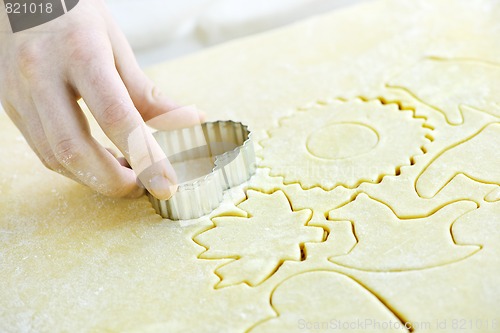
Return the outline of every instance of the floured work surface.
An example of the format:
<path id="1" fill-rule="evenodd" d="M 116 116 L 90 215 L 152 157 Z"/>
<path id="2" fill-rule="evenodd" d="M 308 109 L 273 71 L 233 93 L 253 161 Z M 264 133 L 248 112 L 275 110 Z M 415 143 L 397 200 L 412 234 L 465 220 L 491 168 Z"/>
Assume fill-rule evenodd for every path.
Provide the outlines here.
<path id="1" fill-rule="evenodd" d="M 5 115 L 0 119 L 0 332 L 127 332 L 260 332 L 333 331 L 340 326 L 346 331 L 499 332 L 500 220 L 500 34 L 500 9 L 497 1 L 441 0 L 378 1 L 330 14 L 270 33 L 227 44 L 200 54 L 152 69 L 149 73 L 164 91 L 183 104 L 195 103 L 213 119 L 232 119 L 249 124 L 255 135 L 259 169 L 249 183 L 226 194 L 225 203 L 209 217 L 194 221 L 166 221 L 156 215 L 145 197 L 134 201 L 107 199 L 44 169 Z"/>

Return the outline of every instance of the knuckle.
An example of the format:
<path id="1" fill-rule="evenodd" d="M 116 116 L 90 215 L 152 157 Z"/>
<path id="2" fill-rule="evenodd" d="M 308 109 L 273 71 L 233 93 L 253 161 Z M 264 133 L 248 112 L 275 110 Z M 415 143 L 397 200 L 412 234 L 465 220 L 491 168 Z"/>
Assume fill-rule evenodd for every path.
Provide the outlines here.
<path id="1" fill-rule="evenodd" d="M 78 66 L 84 66 L 81 68 L 89 68 L 92 64 L 94 61 L 95 55 L 90 52 L 89 50 L 81 49 L 77 49 L 72 52 L 71 56 L 71 60 L 75 62 Z"/>
<path id="2" fill-rule="evenodd" d="M 74 62 L 83 65 L 88 66 L 95 62 L 96 56 L 95 50 L 101 49 L 103 37 L 102 34 L 87 27 L 76 27 L 65 33 L 65 41 L 69 47 L 70 57 Z"/>
<path id="3" fill-rule="evenodd" d="M 68 177 L 69 171 L 62 166 L 56 158 L 56 157 L 52 155 L 46 160 L 42 160 L 42 162 L 46 168 L 59 174 Z"/>
<path id="4" fill-rule="evenodd" d="M 130 115 L 130 107 L 124 103 L 119 101 L 114 101 L 107 104 L 103 107 L 102 116 L 101 114 L 103 126 L 107 128 L 114 128 L 119 127 L 127 121 Z"/>
<path id="5" fill-rule="evenodd" d="M 87 29 L 87 31 L 83 28 L 79 26 L 76 26 L 66 31 L 64 35 L 64 40 L 66 40 L 68 44 L 73 46 L 73 47 L 77 48 L 85 41 L 87 34 L 90 29 Z"/>
<path id="6" fill-rule="evenodd" d="M 52 151 L 48 145 L 43 145 L 37 149 L 34 149 L 34 151 L 37 156 L 43 165 L 48 169 L 54 171 L 58 173 L 63 173 L 64 171 L 63 167 L 61 165 L 54 155 Z"/>
<path id="7" fill-rule="evenodd" d="M 96 55 L 88 48 L 77 46 L 74 45 L 71 52 L 70 57 L 71 61 L 75 63 L 76 66 L 84 66 L 81 68 L 86 68 L 88 69 L 95 61 Z"/>
<path id="8" fill-rule="evenodd" d="M 41 160 L 44 166 L 49 169 L 56 172 L 61 173 L 62 167 L 58 160 L 56 158 L 53 154 L 51 154 L 47 156 L 44 156 Z"/>
<path id="9" fill-rule="evenodd" d="M 18 66 L 22 74 L 26 77 L 30 78 L 36 75 L 38 71 L 40 64 L 41 60 L 41 56 L 40 47 L 34 43 L 25 43 L 18 46 L 16 58 Z"/>
<path id="10" fill-rule="evenodd" d="M 139 102 L 142 104 L 153 104 L 161 94 L 161 92 L 157 86 L 155 86 L 153 82 L 148 79 L 142 84 L 142 89 L 140 90 L 140 94 L 138 97 Z"/>
<path id="11" fill-rule="evenodd" d="M 81 160 L 84 156 L 82 146 L 75 139 L 71 138 L 66 138 L 58 141 L 55 145 L 53 151 L 54 151 L 54 155 L 57 161 L 64 166 L 64 165 L 68 165 L 76 163 Z"/>

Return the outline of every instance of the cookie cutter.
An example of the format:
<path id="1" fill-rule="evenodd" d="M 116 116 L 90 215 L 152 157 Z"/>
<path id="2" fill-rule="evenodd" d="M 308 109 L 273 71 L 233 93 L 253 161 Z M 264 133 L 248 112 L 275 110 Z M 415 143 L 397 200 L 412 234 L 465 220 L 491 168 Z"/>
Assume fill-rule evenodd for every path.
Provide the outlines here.
<path id="1" fill-rule="evenodd" d="M 178 186 L 177 192 L 168 200 L 159 200 L 148 193 L 148 197 L 157 213 L 163 217 L 173 220 L 194 219 L 209 213 L 219 206 L 222 201 L 224 191 L 230 188 L 241 184 L 248 180 L 255 172 L 255 155 L 251 133 L 246 125 L 239 122 L 229 121 L 218 121 L 204 123 L 198 126 L 170 131 L 160 131 L 153 133 L 153 135 L 174 167 L 176 164 L 205 159 L 210 161 L 211 170 L 197 178 L 182 182 Z"/>

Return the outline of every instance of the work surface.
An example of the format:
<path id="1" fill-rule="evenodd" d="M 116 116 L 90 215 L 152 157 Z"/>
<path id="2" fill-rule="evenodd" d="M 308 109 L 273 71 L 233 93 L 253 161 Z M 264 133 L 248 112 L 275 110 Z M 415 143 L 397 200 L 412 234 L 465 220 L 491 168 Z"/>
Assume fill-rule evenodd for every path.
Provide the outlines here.
<path id="1" fill-rule="evenodd" d="M 151 69 L 149 73 L 164 91 L 181 103 L 196 104 L 207 112 L 210 119 L 234 119 L 248 124 L 254 130 L 259 169 L 248 184 L 227 193 L 224 204 L 210 216 L 194 221 L 167 221 L 156 215 L 146 197 L 134 201 L 104 198 L 44 168 L 6 116 L 0 114 L 0 332 L 272 332 L 335 331 L 351 331 L 480 332 L 499 332 L 500 216 L 500 11 L 497 1 L 441 0 L 379 1 L 329 14 L 274 32 L 230 43 L 197 55 Z"/>

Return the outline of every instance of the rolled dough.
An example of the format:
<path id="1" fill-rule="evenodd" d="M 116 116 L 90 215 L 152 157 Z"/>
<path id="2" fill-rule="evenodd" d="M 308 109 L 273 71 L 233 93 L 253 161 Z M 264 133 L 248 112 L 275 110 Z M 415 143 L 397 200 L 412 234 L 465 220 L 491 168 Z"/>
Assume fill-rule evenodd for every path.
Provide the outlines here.
<path id="1" fill-rule="evenodd" d="M 498 163 L 498 79 L 494 74 L 500 67 L 500 4 L 493 0 L 379 0 L 320 16 L 282 29 L 233 42 L 149 70 L 149 74 L 166 93 L 182 104 L 196 104 L 207 112 L 209 120 L 231 119 L 251 125 L 260 159 L 257 172 L 247 185 L 226 192 L 224 204 L 209 216 L 191 221 L 167 221 L 157 216 L 146 198 L 123 200 L 106 198 L 45 169 L 3 112 L 0 117 L 0 332 L 273 332 L 318 331 L 341 319 L 353 331 L 368 331 L 361 324 L 376 321 L 384 331 L 445 332 L 499 332 L 500 275 L 500 183 Z M 326 172 L 319 177 L 307 169 L 321 166 Z"/>

